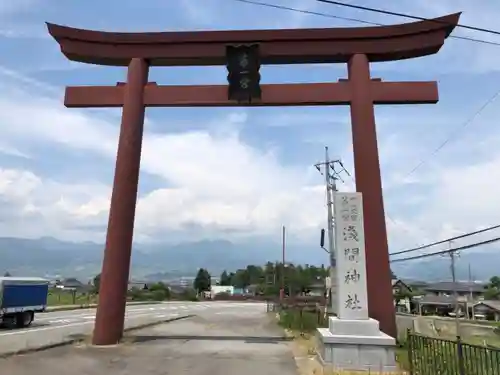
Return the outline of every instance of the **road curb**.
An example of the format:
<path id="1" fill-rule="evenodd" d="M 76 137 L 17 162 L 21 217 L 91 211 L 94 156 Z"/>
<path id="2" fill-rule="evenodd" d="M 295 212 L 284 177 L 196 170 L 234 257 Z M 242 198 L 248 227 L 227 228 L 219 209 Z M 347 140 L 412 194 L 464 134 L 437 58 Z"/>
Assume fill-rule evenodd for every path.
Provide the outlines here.
<path id="1" fill-rule="evenodd" d="M 68 311 L 72 311 L 84 309 L 93 309 L 97 308 L 97 304 L 84 304 L 80 305 L 73 305 L 67 306 L 67 307 L 63 305 L 49 306 L 45 313 L 55 312 Z M 127 306 L 136 306 L 147 305 L 160 304 L 163 302 L 157 301 L 143 301 L 145 302 L 141 302 L 127 303 Z"/>
<path id="2" fill-rule="evenodd" d="M 75 344 L 80 343 L 86 340 L 90 335 L 83 335 L 78 337 L 70 337 L 60 342 L 51 344 L 42 345 L 37 347 L 24 349 L 12 352 L 2 353 L 0 355 L 0 359 L 4 359 L 9 357 L 34 353 L 47 350 L 56 348 Z M 188 315 L 156 321 L 145 323 L 135 326 L 124 329 L 124 333 L 130 332 L 158 325 L 185 319 L 195 316 L 193 313 Z"/>

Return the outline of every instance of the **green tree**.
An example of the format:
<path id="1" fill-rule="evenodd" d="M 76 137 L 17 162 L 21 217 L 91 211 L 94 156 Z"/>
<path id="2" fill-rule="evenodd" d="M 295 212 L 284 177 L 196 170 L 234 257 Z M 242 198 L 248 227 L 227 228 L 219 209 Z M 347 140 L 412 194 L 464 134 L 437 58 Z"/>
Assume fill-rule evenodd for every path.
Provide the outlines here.
<path id="1" fill-rule="evenodd" d="M 193 285 L 194 289 L 200 292 L 206 291 L 210 290 L 211 286 L 211 277 L 208 271 L 202 268 L 200 268 L 195 278 Z"/>
<path id="2" fill-rule="evenodd" d="M 248 274 L 247 279 L 248 277 L 248 285 L 252 285 L 252 284 L 256 285 L 263 284 L 265 281 L 265 274 L 264 270 L 261 266 L 253 265 L 248 265 L 246 268 L 246 273 Z"/>
<path id="3" fill-rule="evenodd" d="M 238 288 L 246 288 L 249 284 L 250 286 L 250 280 L 249 275 L 246 269 L 238 269 L 234 274 L 234 275 L 231 280 L 231 284 L 235 287 Z"/>
<path id="4" fill-rule="evenodd" d="M 315 285 L 323 285 L 326 277 L 330 272 L 323 264 L 319 267 L 308 265 L 295 265 L 291 263 L 287 263 L 285 268 L 282 263 L 267 262 L 264 266 L 250 265 L 244 268 L 229 273 L 225 270 L 222 274 L 220 280 L 220 285 L 226 285 L 226 280 L 229 280 L 229 284 L 237 288 L 245 288 L 252 286 L 251 290 L 258 294 L 263 294 L 269 296 L 275 296 L 279 295 L 279 291 L 284 283 L 286 293 L 291 295 L 304 294 L 310 292 Z"/>
<path id="5" fill-rule="evenodd" d="M 93 285 L 94 293 L 98 294 L 99 292 L 100 286 L 101 274 L 99 274 L 95 276 L 93 280 Z"/>
<path id="6" fill-rule="evenodd" d="M 226 286 L 231 285 L 231 279 L 225 269 L 221 274 L 220 276 L 220 280 L 219 284 L 222 286 Z"/>
<path id="7" fill-rule="evenodd" d="M 488 299 L 498 299 L 500 295 L 500 277 L 498 276 L 494 276 L 492 277 L 491 277 L 489 282 L 487 286 L 486 285 L 485 298 Z"/>
<path id="8" fill-rule="evenodd" d="M 7 271 L 6 273 L 5 271 L 4 277 L 11 277 L 11 274 Z"/>
<path id="9" fill-rule="evenodd" d="M 160 282 L 159 282 L 150 285 L 146 293 L 150 295 L 151 299 L 155 301 L 160 301 L 165 300 L 170 298 L 170 289 L 164 283 Z"/>
<path id="10" fill-rule="evenodd" d="M 495 276 L 491 277 L 489 282 L 490 286 L 491 286 L 500 290 L 500 277 L 498 276 Z"/>

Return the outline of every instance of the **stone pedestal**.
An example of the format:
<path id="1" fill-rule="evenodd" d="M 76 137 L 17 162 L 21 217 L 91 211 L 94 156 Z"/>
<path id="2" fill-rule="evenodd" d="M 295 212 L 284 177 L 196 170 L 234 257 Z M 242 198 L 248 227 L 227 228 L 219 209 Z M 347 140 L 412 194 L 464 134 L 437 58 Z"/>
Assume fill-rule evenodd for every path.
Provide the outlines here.
<path id="1" fill-rule="evenodd" d="M 373 319 L 355 320 L 341 319 L 334 317 L 329 317 L 329 327 L 318 329 L 319 348 L 318 356 L 323 365 L 338 370 L 381 372 L 383 373 L 396 372 L 397 368 L 395 360 L 395 348 L 396 344 L 395 339 L 381 332 L 379 328 L 379 322 Z"/>

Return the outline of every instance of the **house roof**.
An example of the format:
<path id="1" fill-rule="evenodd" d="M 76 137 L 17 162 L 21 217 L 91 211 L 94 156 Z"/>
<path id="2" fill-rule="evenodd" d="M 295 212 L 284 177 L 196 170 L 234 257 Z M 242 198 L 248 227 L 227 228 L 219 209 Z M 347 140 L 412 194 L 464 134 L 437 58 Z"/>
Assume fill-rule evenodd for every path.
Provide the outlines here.
<path id="1" fill-rule="evenodd" d="M 128 284 L 131 285 L 146 285 L 150 283 L 143 281 L 142 281 L 129 281 Z"/>
<path id="2" fill-rule="evenodd" d="M 439 305 L 453 305 L 455 302 L 454 297 L 450 296 L 443 296 L 427 295 L 423 295 L 425 296 L 418 297 L 414 297 L 413 299 L 414 301 L 420 303 L 418 304 Z"/>
<path id="3" fill-rule="evenodd" d="M 80 281 L 75 278 L 67 278 L 63 280 L 62 279 L 61 284 L 65 287 L 73 287 L 78 288 L 83 286 L 84 284 Z"/>
<path id="4" fill-rule="evenodd" d="M 474 292 L 479 293 L 484 291 L 487 284 L 482 283 L 468 282 L 456 282 L 456 288 L 457 292 Z M 453 292 L 455 288 L 454 283 L 449 281 L 431 283 L 425 286 L 425 290 L 429 291 L 448 292 Z"/>
<path id="5" fill-rule="evenodd" d="M 412 289 L 407 283 L 406 284 L 403 280 L 399 279 L 393 279 L 392 282 L 392 286 L 400 285 L 406 288 L 407 288 L 411 293 Z"/>
<path id="6" fill-rule="evenodd" d="M 426 287 L 429 283 L 424 281 L 411 279 L 403 278 L 395 278 L 397 279 L 392 279 L 396 281 L 396 282 L 399 280 L 409 287 L 420 289 L 422 289 Z"/>
<path id="7" fill-rule="evenodd" d="M 474 307 L 478 306 L 479 305 L 483 305 L 488 307 L 494 310 L 499 311 L 500 311 L 500 301 L 498 300 L 484 300 L 474 305 Z"/>

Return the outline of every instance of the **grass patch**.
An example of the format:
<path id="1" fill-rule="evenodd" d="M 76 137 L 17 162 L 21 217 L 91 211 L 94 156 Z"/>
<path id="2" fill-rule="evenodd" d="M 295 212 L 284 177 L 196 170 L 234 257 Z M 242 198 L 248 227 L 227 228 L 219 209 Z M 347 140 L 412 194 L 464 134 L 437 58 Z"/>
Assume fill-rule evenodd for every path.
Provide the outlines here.
<path id="1" fill-rule="evenodd" d="M 310 333 L 314 332 L 318 328 L 327 326 L 323 316 L 320 312 L 304 311 L 296 309 L 283 310 L 283 311 L 279 313 L 279 325 L 285 329 L 297 332 Z"/>
<path id="2" fill-rule="evenodd" d="M 396 357 L 396 361 L 401 370 L 408 371 L 410 370 L 410 364 L 409 357 L 408 348 L 404 346 L 398 346 L 395 351 Z"/>
<path id="3" fill-rule="evenodd" d="M 78 305 L 91 304 L 97 304 L 97 295 L 92 295 L 77 293 L 73 294 L 72 292 L 64 291 L 49 291 L 47 301 L 47 305 L 50 306 Z"/>
<path id="4" fill-rule="evenodd" d="M 462 341 L 467 344 L 472 345 L 487 347 L 491 347 L 498 348 L 500 351 L 500 337 L 492 337 L 474 336 L 470 336 L 472 337 L 463 338 Z"/>

